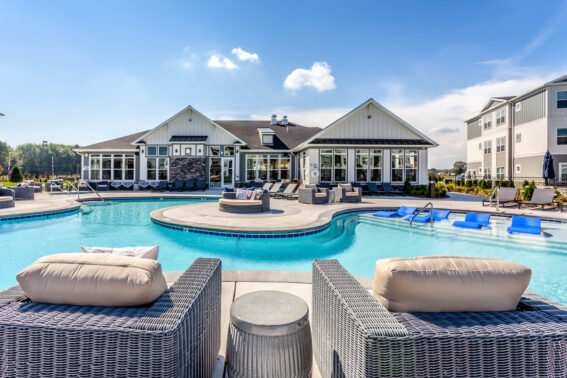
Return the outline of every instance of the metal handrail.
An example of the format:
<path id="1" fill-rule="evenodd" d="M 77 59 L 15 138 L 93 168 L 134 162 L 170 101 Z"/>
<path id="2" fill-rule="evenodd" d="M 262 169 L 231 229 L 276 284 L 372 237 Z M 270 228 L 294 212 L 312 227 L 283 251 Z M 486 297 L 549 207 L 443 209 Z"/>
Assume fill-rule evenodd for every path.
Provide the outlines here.
<path id="1" fill-rule="evenodd" d="M 498 186 L 496 186 L 493 191 L 489 199 L 489 204 L 490 208 L 492 206 L 492 202 L 495 196 L 496 198 L 496 210 L 499 210 L 499 191 L 500 187 Z"/>
<path id="2" fill-rule="evenodd" d="M 428 206 L 432 207 L 430 208 L 431 226 L 433 223 L 433 210 L 434 210 L 432 202 L 429 202 L 415 214 L 412 217 L 410 221 L 410 227 L 412 227 L 413 221 L 418 215 L 420 215 Z"/>
<path id="3" fill-rule="evenodd" d="M 90 190 L 91 191 L 96 194 L 101 201 L 104 202 L 104 198 L 87 182 L 89 181 L 85 181 L 81 183 L 84 183 Z M 80 192 L 79 188 L 80 186 L 80 182 L 79 184 L 76 188 L 77 198 L 77 200 L 80 200 Z"/>

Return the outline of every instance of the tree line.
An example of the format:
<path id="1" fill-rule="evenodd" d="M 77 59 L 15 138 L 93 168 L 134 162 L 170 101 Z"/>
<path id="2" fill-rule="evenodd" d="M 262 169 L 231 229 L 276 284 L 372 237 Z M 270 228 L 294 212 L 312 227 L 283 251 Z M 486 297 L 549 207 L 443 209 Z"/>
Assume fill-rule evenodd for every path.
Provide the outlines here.
<path id="1" fill-rule="evenodd" d="M 77 145 L 67 145 L 50 143 L 48 144 L 40 144 L 28 143 L 19 145 L 15 148 L 10 147 L 6 142 L 0 141 L 0 175 L 8 175 L 9 169 L 18 166 L 24 176 L 33 177 L 46 177 L 51 175 L 52 171 L 52 158 L 55 175 L 78 174 L 80 171 L 80 165 L 81 161 L 80 156 L 72 150 L 80 146 Z"/>

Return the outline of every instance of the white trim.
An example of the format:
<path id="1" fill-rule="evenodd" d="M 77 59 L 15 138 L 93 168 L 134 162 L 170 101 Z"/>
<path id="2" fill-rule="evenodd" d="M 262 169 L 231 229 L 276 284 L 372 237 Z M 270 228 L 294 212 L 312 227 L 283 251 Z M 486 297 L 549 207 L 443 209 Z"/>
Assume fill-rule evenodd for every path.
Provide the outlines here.
<path id="1" fill-rule="evenodd" d="M 158 125 L 134 141 L 131 145 L 141 145 L 140 141 L 149 136 L 155 132 L 162 127 L 166 125 L 174 119 L 180 116 L 184 113 L 190 111 L 195 113 L 201 116 L 215 126 L 219 128 L 226 133 L 244 145 L 246 145 L 246 142 L 236 136 L 228 131 L 218 124 L 194 108 L 190 105 L 189 105 L 174 115 Z"/>
<path id="2" fill-rule="evenodd" d="M 417 135 L 432 144 L 430 147 L 436 147 L 438 144 L 421 132 L 397 116 L 372 98 L 371 98 L 352 110 L 324 128 L 316 134 L 292 149 L 292 151 L 298 151 L 307 146 L 312 147 L 316 147 L 321 145 L 310 145 L 311 142 L 351 117 L 365 106 L 372 105 L 376 106 L 379 110 L 385 113 Z"/>
<path id="3" fill-rule="evenodd" d="M 117 152 L 129 152 L 134 153 L 139 151 L 138 148 L 130 149 L 83 149 L 80 148 L 72 150 L 78 153 L 96 153 Z"/>
<path id="4" fill-rule="evenodd" d="M 567 163 L 559 163 L 558 166 L 558 170 L 559 176 L 558 178 L 563 181 L 562 174 L 562 168 L 565 166 L 567 166 Z"/>

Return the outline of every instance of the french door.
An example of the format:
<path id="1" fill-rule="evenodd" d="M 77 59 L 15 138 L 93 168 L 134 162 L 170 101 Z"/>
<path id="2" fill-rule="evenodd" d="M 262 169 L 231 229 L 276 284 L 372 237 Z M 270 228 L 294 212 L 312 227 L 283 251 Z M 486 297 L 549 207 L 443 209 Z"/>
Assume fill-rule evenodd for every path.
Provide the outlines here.
<path id="1" fill-rule="evenodd" d="M 222 157 L 215 157 L 210 159 L 209 172 L 209 176 L 210 180 L 209 185 L 210 188 L 220 188 L 226 186 L 234 186 L 234 158 Z"/>

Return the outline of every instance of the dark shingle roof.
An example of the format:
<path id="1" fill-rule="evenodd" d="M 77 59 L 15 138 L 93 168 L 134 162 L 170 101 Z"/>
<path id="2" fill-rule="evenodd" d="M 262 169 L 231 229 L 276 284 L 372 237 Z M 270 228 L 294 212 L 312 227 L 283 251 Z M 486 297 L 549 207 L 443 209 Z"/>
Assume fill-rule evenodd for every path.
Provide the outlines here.
<path id="1" fill-rule="evenodd" d="M 147 130 L 145 131 L 136 133 L 121 137 L 90 145 L 82 147 L 80 149 L 132 149 L 136 148 L 132 144 L 134 141 L 141 137 L 149 131 Z"/>
<path id="2" fill-rule="evenodd" d="M 291 122 L 286 126 L 281 125 L 281 123 L 273 126 L 269 120 L 219 120 L 214 122 L 247 143 L 246 148 L 254 150 L 258 149 L 271 150 L 289 150 L 294 148 L 317 133 L 322 130 L 317 127 L 309 127 L 301 126 Z M 273 146 L 264 146 L 261 142 L 260 134 L 258 128 L 268 128 L 274 131 L 275 133 Z"/>
<path id="3" fill-rule="evenodd" d="M 406 145 L 404 146 L 411 145 L 419 145 L 426 146 L 433 144 L 429 142 L 421 139 L 356 139 L 352 138 L 348 139 L 330 138 L 317 138 L 310 143 L 314 144 L 355 145 Z"/>

